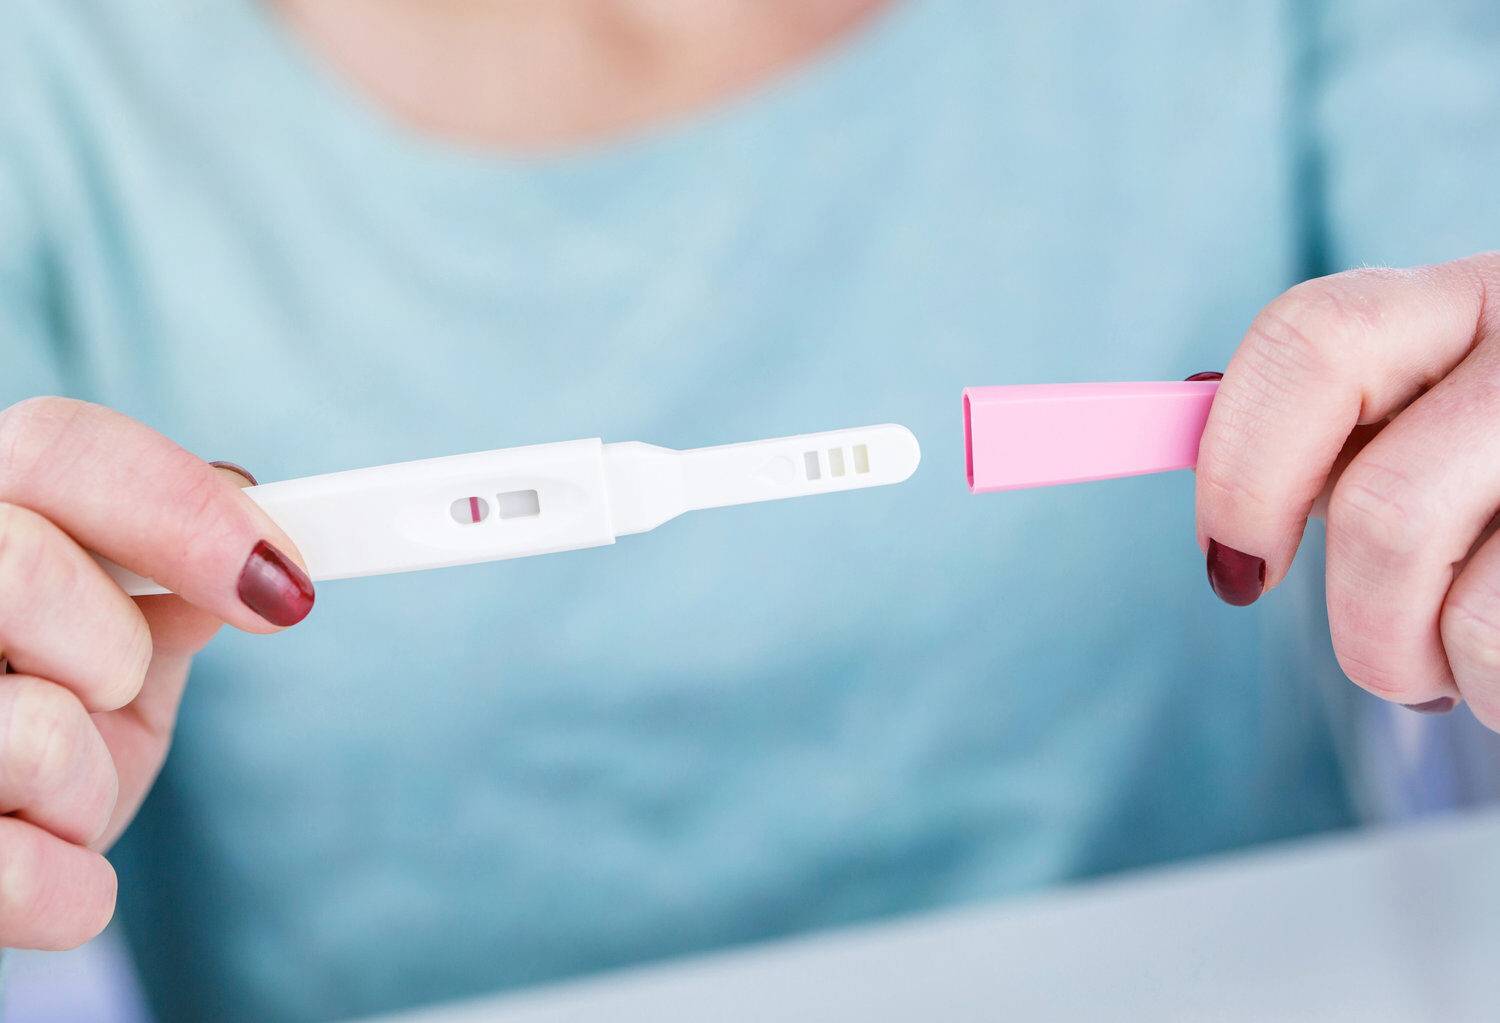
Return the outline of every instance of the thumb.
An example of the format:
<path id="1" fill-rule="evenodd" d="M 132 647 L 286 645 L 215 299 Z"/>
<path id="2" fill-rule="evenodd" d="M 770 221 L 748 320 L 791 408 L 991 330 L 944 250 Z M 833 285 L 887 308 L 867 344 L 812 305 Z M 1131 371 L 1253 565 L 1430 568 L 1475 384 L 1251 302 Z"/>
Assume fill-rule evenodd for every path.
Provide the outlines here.
<path id="1" fill-rule="evenodd" d="M 314 591 L 299 555 L 287 535 L 225 474 L 146 426 L 102 406 L 61 398 L 41 398 L 20 403 L 0 413 L 0 500 L 33 510 L 58 525 L 84 547 L 157 582 L 199 608 L 244 631 L 268 632 L 300 622 L 313 607 Z"/>

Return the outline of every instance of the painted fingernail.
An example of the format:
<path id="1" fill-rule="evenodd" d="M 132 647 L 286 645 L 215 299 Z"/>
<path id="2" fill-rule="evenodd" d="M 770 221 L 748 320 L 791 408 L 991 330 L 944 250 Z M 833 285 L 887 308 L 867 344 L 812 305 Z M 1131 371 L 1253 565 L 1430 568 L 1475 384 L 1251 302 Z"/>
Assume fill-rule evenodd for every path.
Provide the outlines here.
<path id="1" fill-rule="evenodd" d="M 1403 705 L 1406 709 L 1425 714 L 1444 714 L 1453 710 L 1456 705 L 1456 700 L 1451 697 L 1442 697 L 1420 703 Z"/>
<path id="2" fill-rule="evenodd" d="M 247 480 L 251 486 L 257 486 L 258 482 L 254 475 L 246 469 L 238 464 L 226 461 L 214 461 L 207 463 L 213 467 L 228 470 L 241 476 Z"/>
<path id="3" fill-rule="evenodd" d="M 1235 606 L 1246 606 L 1255 602 L 1264 590 L 1266 564 L 1264 559 L 1247 554 L 1210 539 L 1208 547 L 1206 563 L 1208 579 L 1216 595 L 1229 604 Z"/>
<path id="4" fill-rule="evenodd" d="M 1216 371 L 1203 371 L 1205 372 L 1196 373 L 1186 378 L 1186 382 L 1201 381 L 1215 381 L 1223 378 L 1223 373 Z"/>
<path id="5" fill-rule="evenodd" d="M 255 545 L 238 579 L 238 594 L 244 604 L 274 626 L 289 626 L 300 622 L 311 610 L 315 597 L 312 581 L 299 567 L 268 542 L 260 541 Z"/>

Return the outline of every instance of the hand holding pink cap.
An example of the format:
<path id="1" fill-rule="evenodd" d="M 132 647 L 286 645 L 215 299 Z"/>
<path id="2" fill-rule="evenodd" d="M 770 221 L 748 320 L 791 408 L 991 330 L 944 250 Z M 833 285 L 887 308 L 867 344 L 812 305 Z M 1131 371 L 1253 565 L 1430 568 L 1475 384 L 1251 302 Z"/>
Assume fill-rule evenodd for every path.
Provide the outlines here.
<path id="1" fill-rule="evenodd" d="M 1054 384 L 970 387 L 962 392 L 968 486 L 976 493 L 1097 480 L 1194 467 L 1200 440 L 1219 381 L 1215 379 L 1159 382 Z"/>

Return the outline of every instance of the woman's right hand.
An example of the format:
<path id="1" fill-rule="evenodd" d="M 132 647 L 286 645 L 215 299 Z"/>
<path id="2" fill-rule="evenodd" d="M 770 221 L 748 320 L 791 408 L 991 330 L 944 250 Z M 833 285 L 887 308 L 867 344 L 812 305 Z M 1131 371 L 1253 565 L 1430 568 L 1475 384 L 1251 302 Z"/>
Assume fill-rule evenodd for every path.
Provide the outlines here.
<path id="1" fill-rule="evenodd" d="M 191 659 L 224 621 L 248 632 L 269 633 L 300 621 L 313 606 L 313 588 L 290 541 L 240 489 L 247 481 L 231 470 L 215 468 L 143 425 L 106 408 L 63 398 L 33 398 L 0 411 L 0 657 L 9 661 L 9 672 L 0 676 L 0 946 L 59 949 L 77 946 L 97 934 L 113 915 L 117 879 L 103 854 L 137 810 L 164 758 Z M 169 588 L 173 595 L 131 599 L 87 552 L 94 551 Z"/>

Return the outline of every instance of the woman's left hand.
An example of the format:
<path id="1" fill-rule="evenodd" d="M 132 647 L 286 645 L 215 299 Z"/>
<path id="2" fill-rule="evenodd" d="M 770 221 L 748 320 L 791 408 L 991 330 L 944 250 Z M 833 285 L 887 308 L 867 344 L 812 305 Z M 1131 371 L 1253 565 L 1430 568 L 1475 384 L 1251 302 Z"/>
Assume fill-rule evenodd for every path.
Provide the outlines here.
<path id="1" fill-rule="evenodd" d="M 1500 505 L 1500 252 L 1414 270 L 1358 270 L 1307 282 L 1281 295 L 1258 315 L 1225 372 L 1199 451 L 1196 526 L 1214 590 L 1230 604 L 1247 605 L 1285 578 L 1311 513 L 1326 508 L 1328 610 L 1334 649 L 1348 677 L 1375 695 L 1423 711 L 1445 711 L 1466 699 L 1481 722 L 1500 732 L 1500 539 L 1493 537 Z"/>

